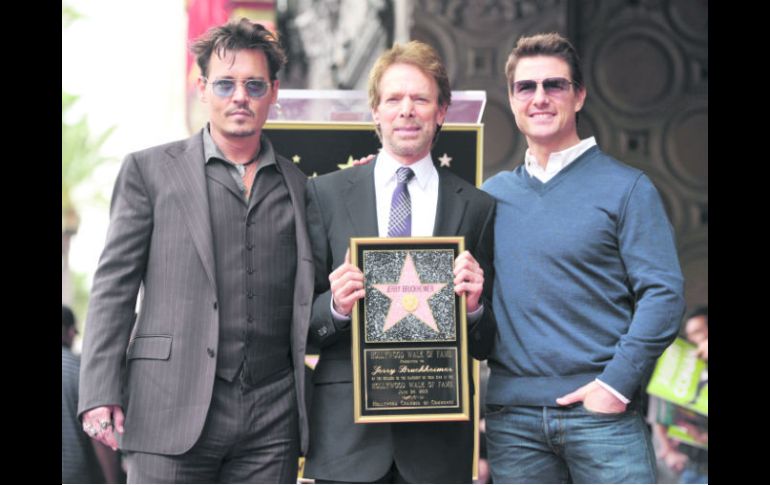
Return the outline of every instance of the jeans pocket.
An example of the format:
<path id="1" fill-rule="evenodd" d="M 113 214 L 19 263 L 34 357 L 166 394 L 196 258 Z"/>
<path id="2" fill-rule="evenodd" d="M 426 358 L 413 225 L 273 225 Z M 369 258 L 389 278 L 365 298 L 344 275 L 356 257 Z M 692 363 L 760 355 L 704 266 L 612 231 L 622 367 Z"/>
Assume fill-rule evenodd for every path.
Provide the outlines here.
<path id="1" fill-rule="evenodd" d="M 580 407 L 583 410 L 589 415 L 600 417 L 609 418 L 618 418 L 627 415 L 631 410 L 627 405 L 626 410 L 621 412 L 609 413 L 590 409 L 586 407 L 584 403 L 581 402 Z"/>

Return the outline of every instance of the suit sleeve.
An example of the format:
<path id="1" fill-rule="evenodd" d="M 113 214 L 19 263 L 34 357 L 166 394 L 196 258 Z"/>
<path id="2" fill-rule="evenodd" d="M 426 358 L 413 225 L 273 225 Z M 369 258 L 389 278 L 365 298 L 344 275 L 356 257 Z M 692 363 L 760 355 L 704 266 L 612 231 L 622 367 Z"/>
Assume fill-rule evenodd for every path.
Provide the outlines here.
<path id="1" fill-rule="evenodd" d="M 318 188 L 315 179 L 309 179 L 307 187 L 307 219 L 308 231 L 312 246 L 315 271 L 315 283 L 308 339 L 310 343 L 321 348 L 331 345 L 343 338 L 349 338 L 350 332 L 350 321 L 343 322 L 334 319 L 331 312 L 331 300 L 332 296 L 328 277 L 333 270 L 333 257 L 329 241 L 330 240 L 327 225 L 322 209 Z"/>
<path id="2" fill-rule="evenodd" d="M 469 327 L 469 349 L 472 356 L 477 359 L 482 360 L 486 359 L 491 352 L 497 331 L 497 322 L 492 307 L 492 297 L 494 278 L 493 257 L 495 203 L 492 201 L 488 206 L 486 213 L 482 215 L 483 221 L 476 245 L 471 249 L 471 253 L 480 265 L 484 272 L 484 286 L 482 296 L 484 308 L 481 318 Z"/>
<path id="3" fill-rule="evenodd" d="M 134 155 L 128 155 L 124 161 L 114 187 L 111 204 L 109 227 L 105 245 L 94 278 L 87 316 L 81 363 L 78 415 L 94 407 L 105 405 L 122 405 L 121 392 L 121 382 L 126 350 L 134 321 L 137 296 L 145 272 L 153 226 L 153 213 L 151 199 Z"/>

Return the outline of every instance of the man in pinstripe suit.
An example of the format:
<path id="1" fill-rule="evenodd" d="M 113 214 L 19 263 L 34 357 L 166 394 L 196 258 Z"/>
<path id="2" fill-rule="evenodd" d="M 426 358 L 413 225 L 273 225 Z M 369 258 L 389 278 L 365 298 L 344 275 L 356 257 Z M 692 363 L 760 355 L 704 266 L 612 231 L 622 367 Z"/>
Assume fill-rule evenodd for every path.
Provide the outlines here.
<path id="1" fill-rule="evenodd" d="M 305 222 L 305 176 L 293 164 L 276 153 L 261 130 L 278 93 L 277 73 L 286 58 L 276 38 L 264 28 L 243 19 L 212 29 L 192 46 L 202 75 L 198 82 L 199 97 L 209 110 L 209 124 L 191 138 L 130 154 L 124 161 L 113 192 L 110 229 L 94 280 L 83 347 L 79 411 L 85 432 L 113 448 L 121 447 L 126 454 L 129 482 L 240 482 L 296 482 L 298 452 L 306 449 L 308 440 L 304 401 L 304 353 L 313 288 L 313 263 Z M 142 287 L 139 314 L 133 314 Z"/>

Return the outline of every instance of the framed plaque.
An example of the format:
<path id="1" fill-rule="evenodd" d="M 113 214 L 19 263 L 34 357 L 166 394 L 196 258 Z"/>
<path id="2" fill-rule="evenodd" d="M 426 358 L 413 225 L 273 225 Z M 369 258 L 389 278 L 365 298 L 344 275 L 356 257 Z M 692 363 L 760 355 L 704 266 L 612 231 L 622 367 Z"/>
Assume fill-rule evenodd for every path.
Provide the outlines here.
<path id="1" fill-rule="evenodd" d="M 459 297 L 454 293 L 454 260 L 464 249 L 464 237 L 351 238 L 351 262 L 364 273 L 365 297 L 357 302 L 352 312 L 352 352 L 354 395 L 354 419 L 356 423 L 435 421 L 468 421 L 470 417 L 469 382 L 465 296 Z"/>

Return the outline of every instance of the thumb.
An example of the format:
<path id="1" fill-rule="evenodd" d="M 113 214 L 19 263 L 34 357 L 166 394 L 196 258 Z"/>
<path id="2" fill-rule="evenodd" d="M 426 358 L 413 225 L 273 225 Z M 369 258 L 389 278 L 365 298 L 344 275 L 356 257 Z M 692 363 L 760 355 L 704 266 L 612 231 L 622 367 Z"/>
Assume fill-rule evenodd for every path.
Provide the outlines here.
<path id="1" fill-rule="evenodd" d="M 345 257 L 344 260 L 344 264 L 349 264 L 351 263 L 350 258 L 350 250 L 349 247 L 346 251 Z"/>
<path id="2" fill-rule="evenodd" d="M 586 393 L 585 385 L 575 391 L 556 399 L 556 401 L 559 405 L 564 406 L 572 404 L 578 402 L 583 401 Z"/>
<path id="3" fill-rule="evenodd" d="M 116 405 L 113 409 L 113 419 L 115 432 L 116 431 L 121 434 L 124 432 L 124 426 L 123 428 L 125 418 L 123 412 L 121 408 Z"/>

